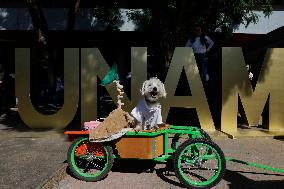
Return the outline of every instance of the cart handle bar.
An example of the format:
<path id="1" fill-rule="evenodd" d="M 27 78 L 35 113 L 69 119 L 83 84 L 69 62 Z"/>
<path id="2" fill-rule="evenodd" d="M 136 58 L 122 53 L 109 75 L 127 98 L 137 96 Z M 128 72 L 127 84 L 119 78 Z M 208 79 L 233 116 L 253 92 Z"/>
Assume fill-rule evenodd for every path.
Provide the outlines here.
<path id="1" fill-rule="evenodd" d="M 277 172 L 284 173 L 284 170 L 283 169 L 275 168 L 265 165 L 259 164 L 248 162 L 247 162 L 240 160 L 228 157 L 225 157 L 226 162 L 227 161 L 231 161 L 237 163 L 244 164 L 249 166 L 256 167 L 272 171 Z"/>

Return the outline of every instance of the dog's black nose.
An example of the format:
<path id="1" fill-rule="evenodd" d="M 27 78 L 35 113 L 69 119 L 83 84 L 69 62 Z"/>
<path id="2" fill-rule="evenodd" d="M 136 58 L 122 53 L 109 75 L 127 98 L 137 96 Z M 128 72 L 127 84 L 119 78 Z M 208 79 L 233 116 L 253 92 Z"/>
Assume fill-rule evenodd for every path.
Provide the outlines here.
<path id="1" fill-rule="evenodd" d="M 154 86 L 153 91 L 157 91 L 157 88 L 155 87 Z"/>

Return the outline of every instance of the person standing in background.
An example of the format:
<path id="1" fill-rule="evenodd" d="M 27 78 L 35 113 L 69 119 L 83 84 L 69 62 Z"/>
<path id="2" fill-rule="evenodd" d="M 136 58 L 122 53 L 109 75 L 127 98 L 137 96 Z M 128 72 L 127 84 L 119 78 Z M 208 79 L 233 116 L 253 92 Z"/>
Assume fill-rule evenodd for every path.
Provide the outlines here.
<path id="1" fill-rule="evenodd" d="M 55 94 L 54 97 L 54 105 L 57 107 L 59 107 L 63 105 L 64 99 L 64 87 L 62 79 L 59 77 L 57 77 L 56 80 Z"/>
<path id="2" fill-rule="evenodd" d="M 252 81 L 253 79 L 253 74 L 251 68 L 251 66 L 247 64 L 246 66 L 249 76 L 249 80 Z"/>
<path id="3" fill-rule="evenodd" d="M 202 80 L 205 85 L 206 86 L 209 79 L 208 68 L 207 70 L 208 59 L 207 54 L 213 46 L 214 44 L 213 40 L 211 39 L 203 33 L 201 26 L 197 25 L 196 25 L 194 29 L 194 34 L 187 42 L 185 46 L 188 47 L 192 47 L 195 57 L 196 61 L 200 71 L 201 77 Z"/>

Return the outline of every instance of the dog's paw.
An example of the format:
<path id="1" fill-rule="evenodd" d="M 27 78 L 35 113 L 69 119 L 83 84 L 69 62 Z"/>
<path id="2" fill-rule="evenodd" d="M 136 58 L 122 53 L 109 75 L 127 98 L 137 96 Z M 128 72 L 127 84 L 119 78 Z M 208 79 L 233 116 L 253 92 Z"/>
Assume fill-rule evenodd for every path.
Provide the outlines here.
<path id="1" fill-rule="evenodd" d="M 157 125 L 152 128 L 156 131 L 159 129 L 159 126 Z"/>
<path id="2" fill-rule="evenodd" d="M 138 131 L 142 130 L 142 126 L 141 125 L 137 125 L 134 129 L 135 132 L 140 132 Z"/>

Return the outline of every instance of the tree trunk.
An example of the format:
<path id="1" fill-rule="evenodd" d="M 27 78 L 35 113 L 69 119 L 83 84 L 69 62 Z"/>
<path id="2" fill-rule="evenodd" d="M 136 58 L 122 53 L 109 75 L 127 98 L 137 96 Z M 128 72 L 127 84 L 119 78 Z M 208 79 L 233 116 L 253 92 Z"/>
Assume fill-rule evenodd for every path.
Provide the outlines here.
<path id="1" fill-rule="evenodd" d="M 48 37 L 47 33 L 48 31 L 48 27 L 46 19 L 44 15 L 43 9 L 41 8 L 38 0 L 27 0 L 28 9 L 32 20 L 34 30 L 36 33 L 37 40 L 36 47 L 31 50 L 33 57 L 31 57 L 31 70 L 32 68 L 31 76 L 32 80 L 31 87 L 31 100 L 38 106 L 38 98 L 40 94 L 42 89 L 43 84 L 45 86 L 47 85 L 49 89 L 53 88 L 54 84 L 53 83 L 53 76 L 54 71 L 53 67 L 52 62 L 49 61 L 49 55 L 50 55 L 48 47 Z M 44 70 L 47 65 L 49 71 L 45 72 Z"/>
<path id="2" fill-rule="evenodd" d="M 75 25 L 75 21 L 76 15 L 79 9 L 80 1 L 81 0 L 75 0 L 74 2 L 69 9 L 68 16 L 67 30 L 71 31 L 74 30 Z"/>
<path id="3" fill-rule="evenodd" d="M 31 16 L 34 29 L 36 31 L 39 44 L 44 45 L 48 44 L 47 43 L 47 36 L 48 26 L 42 9 L 39 5 L 38 0 L 27 0 L 28 8 Z"/>

